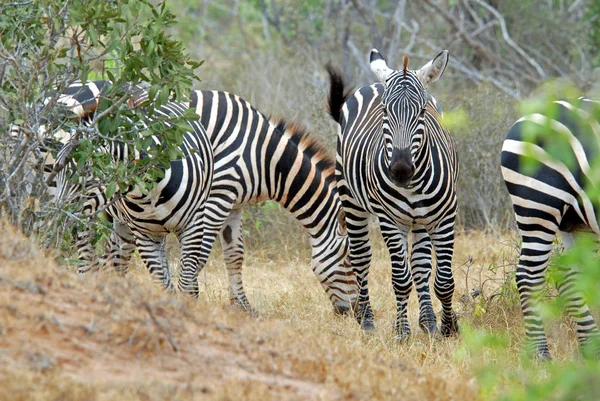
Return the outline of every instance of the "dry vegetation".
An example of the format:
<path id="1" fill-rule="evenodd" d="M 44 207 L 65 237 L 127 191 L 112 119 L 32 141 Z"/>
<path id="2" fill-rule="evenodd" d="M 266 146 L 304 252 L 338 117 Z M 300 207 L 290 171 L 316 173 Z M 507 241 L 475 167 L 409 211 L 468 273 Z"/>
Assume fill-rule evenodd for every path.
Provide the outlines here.
<path id="1" fill-rule="evenodd" d="M 416 328 L 418 307 L 414 295 L 409 312 L 415 335 L 409 343 L 401 346 L 395 343 L 392 332 L 394 310 L 386 251 L 377 244 L 372 280 L 372 297 L 378 328 L 373 336 L 362 333 L 353 319 L 334 316 L 329 303 L 309 268 L 308 256 L 294 248 L 277 259 L 268 247 L 248 255 L 245 274 L 249 298 L 260 312 L 260 317 L 253 318 L 229 306 L 224 266 L 220 256 L 211 261 L 201 276 L 203 291 L 199 301 L 164 292 L 149 283 L 148 275 L 138 264 L 125 279 L 110 272 L 81 276 L 56 264 L 7 224 L 1 224 L 4 235 L 0 241 L 0 365 L 0 399 L 13 400 L 40 399 L 82 400 L 87 399 L 155 400 L 172 399 L 333 399 L 376 399 L 465 400 L 478 399 L 478 389 L 473 378 L 472 359 L 485 364 L 494 362 L 495 355 L 471 355 L 467 360 L 455 357 L 462 338 L 430 339 Z M 457 285 L 456 305 L 463 323 L 508 332 L 511 338 L 512 362 L 518 365 L 522 338 L 521 317 L 517 306 L 493 301 L 480 311 L 478 300 L 489 299 L 502 285 L 511 266 L 501 267 L 515 257 L 511 238 L 481 233 L 461 233 L 458 237 L 455 262 Z M 555 358 L 572 358 L 577 351 L 572 333 L 566 338 L 551 332 Z M 483 293 L 473 301 L 467 294 L 475 288 Z"/>

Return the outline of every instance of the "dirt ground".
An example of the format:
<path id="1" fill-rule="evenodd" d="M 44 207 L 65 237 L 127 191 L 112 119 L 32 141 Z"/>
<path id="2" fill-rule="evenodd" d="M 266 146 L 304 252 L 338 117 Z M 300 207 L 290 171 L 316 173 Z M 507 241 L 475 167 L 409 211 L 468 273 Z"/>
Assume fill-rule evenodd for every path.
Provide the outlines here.
<path id="1" fill-rule="evenodd" d="M 424 372 L 389 354 L 380 354 L 346 339 L 346 335 L 362 335 L 357 329 L 352 333 L 337 333 L 331 329 L 353 323 L 350 318 L 336 317 L 330 309 L 327 318 L 335 323 L 330 329 L 304 333 L 288 321 L 268 316 L 255 318 L 224 304 L 216 305 L 205 299 L 195 301 L 176 294 L 167 294 L 150 283 L 144 271 L 122 278 L 110 273 L 81 276 L 56 264 L 8 226 L 4 225 L 0 248 L 0 389 L 0 399 L 12 400 L 49 399 L 74 400 L 117 399 L 161 400 L 165 399 L 274 400 L 297 399 L 301 400 L 383 399 L 408 397 L 412 399 L 475 399 L 476 387 L 470 383 L 438 376 L 433 372 Z"/>
<path id="2" fill-rule="evenodd" d="M 361 400 L 369 399 L 444 400 L 478 400 L 478 388 L 468 365 L 453 357 L 461 339 L 432 339 L 418 330 L 416 297 L 411 297 L 411 319 L 414 336 L 408 344 L 396 344 L 393 335 L 394 308 L 384 251 L 376 249 L 373 277 L 373 302 L 378 328 L 374 335 L 364 334 L 352 318 L 336 316 L 301 253 L 287 252 L 286 263 L 264 254 L 247 255 L 245 281 L 250 301 L 258 309 L 260 317 L 253 317 L 228 305 L 226 275 L 222 259 L 214 259 L 201 275 L 203 293 L 198 301 L 176 294 L 168 294 L 151 284 L 146 270 L 136 268 L 124 278 L 110 272 L 80 275 L 55 263 L 8 225 L 2 223 L 0 243 L 0 389 L 0 400 L 158 400 L 181 399 L 238 400 Z M 466 234 L 457 243 L 457 288 L 457 300 L 479 285 L 489 296 L 502 283 L 505 272 L 487 269 L 483 277 L 464 272 L 467 266 L 479 271 L 490 263 L 500 264 L 500 254 L 468 245 L 474 240 Z M 462 320 L 470 319 L 474 312 L 459 301 L 456 305 Z M 493 325 L 513 325 L 513 317 L 494 321 Z M 497 238 L 487 238 L 490 243 L 498 242 Z"/>

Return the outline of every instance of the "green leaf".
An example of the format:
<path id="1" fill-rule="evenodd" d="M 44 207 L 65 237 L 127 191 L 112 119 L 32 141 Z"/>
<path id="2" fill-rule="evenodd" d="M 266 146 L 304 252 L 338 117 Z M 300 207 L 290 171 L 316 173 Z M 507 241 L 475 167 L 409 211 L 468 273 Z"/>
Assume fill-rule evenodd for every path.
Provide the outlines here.
<path id="1" fill-rule="evenodd" d="M 115 193 L 117 188 L 117 183 L 113 181 L 108 184 L 106 188 L 105 194 L 107 198 L 111 199 Z"/>
<path id="2" fill-rule="evenodd" d="M 164 85 L 162 88 L 159 96 L 160 104 L 163 105 L 167 103 L 168 103 L 170 91 L 167 85 Z"/>

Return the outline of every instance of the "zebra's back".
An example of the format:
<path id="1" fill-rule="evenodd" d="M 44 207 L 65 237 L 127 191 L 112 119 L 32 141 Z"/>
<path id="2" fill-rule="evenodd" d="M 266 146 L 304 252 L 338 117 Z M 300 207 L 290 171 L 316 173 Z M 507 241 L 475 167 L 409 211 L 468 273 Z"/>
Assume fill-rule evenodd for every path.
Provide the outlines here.
<path id="1" fill-rule="evenodd" d="M 542 223 L 538 228 L 543 229 L 544 222 L 558 225 L 560 231 L 572 231 L 586 227 L 599 234 L 598 217 L 598 197 L 590 198 L 589 193 L 597 193 L 593 179 L 593 166 L 596 161 L 600 148 L 600 127 L 591 113 L 596 104 L 586 98 L 575 102 L 556 101 L 546 113 L 535 113 L 523 117 L 511 127 L 503 144 L 501 156 L 502 173 L 517 215 L 539 218 Z M 568 213 L 567 219 L 562 217 Z"/>

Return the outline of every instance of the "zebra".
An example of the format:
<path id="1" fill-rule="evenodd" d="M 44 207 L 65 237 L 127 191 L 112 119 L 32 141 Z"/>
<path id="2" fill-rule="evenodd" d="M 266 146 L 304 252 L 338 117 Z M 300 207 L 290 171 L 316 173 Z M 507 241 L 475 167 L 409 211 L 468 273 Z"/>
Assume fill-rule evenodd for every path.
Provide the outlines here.
<path id="1" fill-rule="evenodd" d="M 583 98 L 576 101 L 558 100 L 553 102 L 550 113 L 535 113 L 522 117 L 510 129 L 503 143 L 501 155 L 501 172 L 510 196 L 522 242 L 516 274 L 516 280 L 524 319 L 528 351 L 543 359 L 551 358 L 539 308 L 539 302 L 535 295 L 545 286 L 545 274 L 555 237 L 560 231 L 565 249 L 573 245 L 575 234 L 580 231 L 590 231 L 600 237 L 600 206 L 597 198 L 587 192 L 594 184 L 594 172 L 591 167 L 598 154 L 600 127 L 596 118 L 598 102 Z M 582 346 L 592 337 L 598 337 L 598 329 L 581 293 L 575 288 L 576 269 L 566 270 L 563 279 L 556 280 L 559 293 L 565 298 L 567 311 L 575 323 L 579 342 Z M 560 153 L 556 153 L 556 145 L 560 143 Z"/>
<path id="2" fill-rule="evenodd" d="M 426 91 L 427 86 L 441 77 L 450 58 L 446 49 L 419 70 L 413 71 L 408 69 L 409 57 L 404 55 L 402 70 L 390 70 L 380 52 L 373 48 L 370 55 L 370 65 L 380 82 L 345 93 L 343 80 L 339 71 L 329 64 L 327 68 L 330 78 L 329 112 L 338 125 L 336 172 L 337 184 L 346 214 L 351 253 L 351 263 L 356 271 L 360 289 L 357 317 L 363 329 L 374 330 L 373 315 L 369 300 L 368 275 L 372 253 L 370 245 L 368 215 L 376 215 L 392 262 L 392 283 L 396 299 L 397 312 L 395 332 L 400 343 L 411 335 L 407 315 L 407 304 L 413 281 L 417 290 L 420 307 L 420 327 L 428 333 L 438 333 L 436 319 L 431 302 L 428 283 L 432 268 L 432 248 L 435 253 L 437 264 L 434 287 L 436 295 L 442 304 L 441 333 L 448 336 L 458 332 L 457 318 L 452 308 L 454 282 L 451 267 L 453 252 L 455 218 L 457 211 L 456 182 L 458 175 L 458 160 L 454 140 L 440 122 L 439 106 Z M 412 276 L 407 264 L 408 233 L 413 232 L 413 245 L 411 255 Z"/>
<path id="3" fill-rule="evenodd" d="M 214 174 L 210 195 L 206 202 L 204 238 L 197 270 L 201 270 L 207 261 L 216 237 L 220 237 L 230 285 L 230 302 L 256 315 L 243 288 L 242 271 L 244 252 L 242 230 L 242 211 L 245 206 L 268 200 L 274 200 L 294 215 L 309 234 L 312 251 L 312 270 L 325 290 L 336 312 L 342 314 L 351 310 L 357 299 L 357 287 L 354 272 L 349 263 L 349 248 L 344 215 L 335 183 L 335 163 L 323 146 L 298 124 L 267 118 L 245 100 L 230 93 L 218 91 L 192 91 L 190 106 L 201 117 L 200 122 L 206 130 L 214 151 Z M 121 232 L 117 239 L 127 250 L 118 254 L 120 270 L 126 271 L 133 247 L 130 234 Z M 119 245 L 113 242 L 112 249 L 119 250 Z"/>
<path id="4" fill-rule="evenodd" d="M 203 125 L 196 121 L 188 121 L 190 130 L 184 133 L 181 148 L 184 157 L 170 162 L 170 167 L 164 171 L 164 178 L 160 179 L 152 190 L 145 194 L 136 186 L 108 199 L 104 191 L 104 185 L 99 188 L 85 188 L 85 184 L 71 184 L 68 179 L 68 168 L 63 170 L 54 183 L 57 193 L 90 192 L 89 198 L 84 204 L 83 213 L 91 215 L 104 208 L 113 221 L 113 233 L 111 237 L 111 254 L 116 267 L 120 264 L 119 253 L 123 249 L 115 250 L 115 246 L 124 247 L 126 251 L 135 246 L 154 280 L 169 290 L 173 289 L 164 251 L 164 241 L 168 233 L 174 233 L 181 244 L 181 272 L 178 282 L 179 290 L 197 296 L 199 292 L 197 266 L 204 234 L 205 204 L 211 188 L 214 166 L 212 147 Z M 65 106 L 88 122 L 92 119 L 102 96 L 106 81 L 95 81 L 84 84 L 78 83 L 72 84 L 58 99 L 57 103 Z M 114 141 L 100 151 L 109 153 L 117 162 L 145 157 L 129 144 L 119 141 Z M 154 109 L 154 116 L 163 116 L 167 127 L 171 125 L 169 118 L 183 116 L 188 108 L 186 103 L 170 102 Z M 85 261 L 91 259 L 89 231 L 83 230 L 78 236 L 80 258 Z M 59 164 L 68 157 L 69 135 L 63 131 L 57 136 L 61 145 L 53 165 Z M 128 102 L 138 113 L 145 113 L 135 108 L 147 99 L 147 92 L 135 92 Z M 147 128 L 158 119 L 143 114 L 142 128 Z M 152 137 L 152 146 L 160 146 L 161 140 L 157 133 Z M 115 238 L 127 238 L 127 244 L 120 244 Z M 81 273 L 90 268 L 89 264 L 80 268 Z"/>

